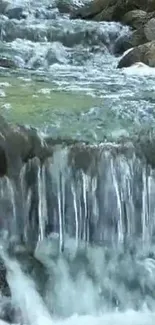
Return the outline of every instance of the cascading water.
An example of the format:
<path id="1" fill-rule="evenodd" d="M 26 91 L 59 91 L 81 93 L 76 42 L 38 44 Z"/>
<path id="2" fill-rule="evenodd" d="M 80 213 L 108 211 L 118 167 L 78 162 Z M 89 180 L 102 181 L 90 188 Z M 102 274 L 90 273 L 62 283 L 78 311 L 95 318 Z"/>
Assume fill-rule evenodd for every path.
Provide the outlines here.
<path id="1" fill-rule="evenodd" d="M 26 279 L 20 268 L 20 264 L 4 258 L 5 263 L 8 270 L 8 281 L 18 308 L 22 310 L 23 318 L 31 324 L 41 324 L 44 313 L 43 307 L 39 307 L 40 302 L 47 311 L 47 322 L 56 322 L 55 318 L 67 319 L 77 313 L 77 321 L 84 322 L 90 321 L 99 323 L 103 321 L 107 324 L 115 322 L 126 322 L 126 315 L 130 316 L 133 324 L 152 324 L 154 315 L 154 272 L 155 268 L 154 259 L 154 170 L 143 161 L 136 154 L 133 147 L 123 148 L 108 144 L 103 146 L 86 146 L 56 147 L 52 157 L 41 164 L 38 158 L 32 159 L 22 167 L 19 179 L 13 186 L 12 181 L 5 177 L 1 182 L 1 190 L 12 193 L 18 191 L 18 195 L 9 195 L 10 200 L 4 204 L 5 197 L 1 195 L 2 205 L 16 207 L 16 214 L 13 220 L 9 214 L 3 229 L 9 230 L 10 238 L 17 235 L 24 240 L 26 246 L 35 249 L 35 258 L 42 263 L 48 274 L 41 281 L 44 287 L 41 299 L 31 281 Z M 26 255 L 21 262 L 21 268 L 28 263 Z M 74 317 L 68 320 L 60 321 L 72 323 L 76 321 Z M 37 307 L 29 301 L 29 296 L 33 297 Z M 17 217 L 21 210 L 21 218 L 19 224 Z M 38 316 L 33 312 L 38 308 Z M 39 282 L 33 275 L 33 281 Z M 8 238 L 5 238 L 6 248 Z M 23 302 L 28 300 L 28 306 Z"/>
<path id="2" fill-rule="evenodd" d="M 2 221 L 4 222 L 3 229 L 9 231 L 10 236 L 20 235 L 26 244 L 30 243 L 35 247 L 38 241 L 42 240 L 49 234 L 53 232 L 59 234 L 60 246 L 60 251 L 63 251 L 64 243 L 66 234 L 76 239 L 77 247 L 82 239 L 86 242 L 101 243 L 123 242 L 129 238 L 140 238 L 148 242 L 154 239 L 155 228 L 154 215 L 155 211 L 154 202 L 155 182 L 153 169 L 140 159 L 136 155 L 133 148 L 127 148 L 127 153 L 119 153 L 122 149 L 111 144 L 102 146 L 77 146 L 62 148 L 55 148 L 52 158 L 47 158 L 43 164 L 36 158 L 32 159 L 22 167 L 19 177 L 19 181 L 14 183 L 6 177 L 1 182 L 1 209 Z M 6 209 L 10 211 L 5 219 Z"/>
<path id="3" fill-rule="evenodd" d="M 113 55 L 120 36 L 130 33 L 128 28 L 117 23 L 102 23 L 76 20 L 70 20 L 67 13 L 61 13 L 69 5 L 55 1 L 12 1 L 4 15 L 0 16 L 0 29 L 2 54 L 9 59 L 18 70 L 13 73 L 19 76 L 13 85 L 8 71 L 9 81 L 0 83 L 0 101 L 7 100 L 2 106 L 5 116 L 9 118 L 15 96 L 12 89 L 20 87 L 26 92 L 26 103 L 30 97 L 26 90 L 32 87 L 31 100 L 41 95 L 45 96 L 42 101 L 53 98 L 57 93 L 64 96 L 60 105 L 68 107 L 67 94 L 73 91 L 72 112 L 57 111 L 54 99 L 50 108 L 46 107 L 44 111 L 30 111 L 35 120 L 41 114 L 41 130 L 46 131 L 46 136 L 42 133 L 36 140 L 33 132 L 27 141 L 27 131 L 23 131 L 20 141 L 15 140 L 22 131 L 18 128 L 8 135 L 5 127 L 0 136 L 0 231 L 2 242 L 0 265 L 0 287 L 2 292 L 1 281 L 5 284 L 0 301 L 0 318 L 11 322 L 35 325 L 65 324 L 118 325 L 153 325 L 155 314 L 155 257 L 154 253 L 155 217 L 155 198 L 154 147 L 146 139 L 140 151 L 130 137 L 131 128 L 139 130 L 141 124 L 149 126 L 154 122 L 154 71 L 145 68 L 135 75 L 135 68 L 124 71 L 115 70 L 118 58 Z M 55 136 L 64 135 L 76 139 L 89 140 L 90 144 L 59 141 L 54 143 Z M 84 109 L 87 98 L 82 99 L 81 110 L 74 111 L 76 94 L 80 98 L 86 95 L 91 98 L 88 108 Z M 127 137 L 117 144 L 112 142 L 103 142 L 103 139 L 117 140 L 121 134 Z M 39 89 L 32 81 L 33 76 L 42 83 Z M 47 133 L 51 135 L 53 143 L 49 151 L 50 141 L 46 139 Z M 11 298 L 6 282 L 6 278 L 11 291 Z M 94 98 L 98 99 L 97 104 L 92 104 Z M 48 83 L 45 87 L 43 81 Z"/>

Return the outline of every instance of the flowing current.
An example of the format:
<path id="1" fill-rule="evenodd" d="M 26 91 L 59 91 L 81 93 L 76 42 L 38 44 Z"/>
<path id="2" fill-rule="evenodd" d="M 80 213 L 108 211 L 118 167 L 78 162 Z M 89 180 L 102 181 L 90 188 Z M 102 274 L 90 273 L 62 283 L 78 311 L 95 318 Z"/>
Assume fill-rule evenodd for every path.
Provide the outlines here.
<path id="1" fill-rule="evenodd" d="M 7 280 L 12 294 L 11 303 L 17 311 L 16 324 L 33 325 L 102 325 L 153 325 L 155 316 L 155 247 L 154 243 L 155 225 L 154 217 L 155 213 L 154 203 L 155 185 L 154 166 L 136 156 L 133 148 L 128 148 L 125 153 L 109 143 L 103 150 L 97 144 L 108 138 L 117 140 L 122 135 L 129 136 L 136 130 L 154 127 L 155 115 L 154 106 L 155 98 L 154 69 L 138 65 L 127 69 L 117 70 L 118 57 L 121 37 L 130 34 L 129 28 L 113 22 L 94 22 L 69 19 L 68 9 L 82 4 L 78 1 L 30 0 L 11 0 L 4 15 L 2 10 L 0 18 L 0 42 L 2 55 L 17 69 L 0 69 L 0 105 L 6 118 L 12 121 L 37 126 L 40 130 L 39 135 L 41 139 L 45 133 L 53 137 L 64 136 L 83 141 L 87 140 L 94 146 L 78 150 L 70 147 L 54 149 L 54 154 L 42 164 L 37 158 L 24 164 L 19 174 L 19 179 L 9 179 L 6 175 L 0 179 L 0 220 L 4 249 L 15 250 L 13 238 L 16 233 L 22 237 L 28 248 L 33 249 L 35 258 L 31 260 L 31 254 L 7 254 L 1 251 L 1 256 L 7 271 Z M 4 308 L 5 300 L 0 298 L 0 315 Z M 9 233 L 12 246 L 8 248 L 8 238 L 5 231 Z"/>

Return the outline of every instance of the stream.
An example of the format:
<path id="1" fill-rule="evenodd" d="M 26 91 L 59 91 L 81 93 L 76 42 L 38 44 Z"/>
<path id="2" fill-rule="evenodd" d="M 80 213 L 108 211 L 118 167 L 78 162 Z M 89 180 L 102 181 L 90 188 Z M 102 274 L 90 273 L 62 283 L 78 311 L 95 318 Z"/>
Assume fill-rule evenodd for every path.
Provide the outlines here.
<path id="1" fill-rule="evenodd" d="M 123 138 L 131 139 L 133 134 L 153 129 L 155 124 L 155 69 L 138 65 L 125 69 L 116 69 L 121 56 L 114 55 L 120 36 L 127 35 L 132 31 L 126 26 L 112 22 L 96 22 L 70 19 L 68 13 L 60 13 L 66 1 L 42 0 L 11 0 L 8 15 L 0 14 L 0 61 L 5 58 L 12 68 L 0 67 L 0 113 L 7 121 L 37 128 L 40 138 L 44 143 L 44 137 L 57 138 L 67 138 L 78 141 L 81 145 L 54 146 L 52 156 L 42 161 L 37 157 L 32 157 L 23 163 L 19 176 L 14 172 L 13 176 L 3 175 L 0 180 L 0 208 L 1 236 L 0 255 L 7 272 L 7 279 L 11 292 L 11 304 L 17 311 L 18 317 L 7 318 L 4 311 L 10 298 L 0 296 L 0 318 L 11 323 L 29 325 L 153 325 L 155 316 L 155 207 L 154 203 L 155 187 L 154 165 L 150 163 L 149 153 L 145 161 L 134 147 L 125 142 L 124 148 L 116 144 Z M 10 243 L 12 251 L 16 248 L 22 251 L 23 246 L 33 251 L 34 256 L 43 266 L 45 273 L 29 261 L 31 255 L 9 256 L 6 252 Z M 81 5 L 78 1 L 71 1 L 70 6 Z M 12 157 L 13 171 L 17 168 Z M 154 151 L 150 151 L 150 156 L 154 158 Z M 0 320 L 0 325 L 7 324 Z M 38 282 L 42 289 L 38 290 Z M 148 146 L 145 142 L 145 152 Z"/>

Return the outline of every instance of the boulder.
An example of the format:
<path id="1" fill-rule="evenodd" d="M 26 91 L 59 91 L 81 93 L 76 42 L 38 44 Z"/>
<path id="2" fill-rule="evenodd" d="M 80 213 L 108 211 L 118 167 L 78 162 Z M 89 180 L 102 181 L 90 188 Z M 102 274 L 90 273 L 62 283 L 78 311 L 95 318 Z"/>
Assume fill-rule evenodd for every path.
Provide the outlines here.
<path id="1" fill-rule="evenodd" d="M 153 11 L 155 6 L 154 4 L 155 2 L 154 0 L 95 0 L 90 3 L 75 11 L 71 16 L 71 18 L 93 19 L 98 20 L 107 20 L 122 21 L 122 18 L 129 12 L 138 10 L 140 15 L 143 21 L 145 15 L 143 11 Z M 136 20 L 140 22 L 140 20 L 138 16 L 138 13 L 134 13 L 134 21 Z M 132 20 L 132 17 L 127 17 L 126 19 Z"/>
<path id="2" fill-rule="evenodd" d="M 144 28 L 144 33 L 146 37 L 147 41 L 151 41 L 155 40 L 155 18 L 150 19 L 145 25 Z"/>
<path id="3" fill-rule="evenodd" d="M 155 11 L 155 1 L 153 0 L 147 0 L 146 3 L 146 7 L 148 12 L 150 12 Z"/>
<path id="4" fill-rule="evenodd" d="M 117 0 L 116 3 L 113 15 L 113 20 L 118 21 L 122 21 L 122 19 L 126 13 L 140 9 L 141 10 L 145 10 L 146 8 L 146 0 Z"/>
<path id="5" fill-rule="evenodd" d="M 0 14 L 4 14 L 6 9 L 9 4 L 9 2 L 7 1 L 0 0 Z"/>
<path id="6" fill-rule="evenodd" d="M 14 60 L 10 58 L 2 57 L 0 57 L 0 67 L 14 69 L 18 68 L 17 67 L 17 66 Z"/>
<path id="7" fill-rule="evenodd" d="M 75 4 L 74 8 L 73 5 L 70 1 L 62 0 L 57 0 L 56 5 L 56 6 L 58 9 L 60 13 L 65 13 L 69 14 L 67 13 L 71 14 L 73 11 L 74 10 L 79 8 L 75 6 L 77 5 Z"/>
<path id="8" fill-rule="evenodd" d="M 95 0 L 83 6 L 72 13 L 71 18 L 75 18 L 90 19 L 94 18 L 96 15 L 100 13 L 104 10 L 115 4 L 115 1 L 117 0 Z"/>
<path id="9" fill-rule="evenodd" d="M 126 67 L 130 67 L 131 66 L 137 62 L 141 62 L 151 67 L 155 67 L 155 41 L 151 41 L 153 42 L 149 42 L 142 45 L 140 45 L 132 49 L 123 56 L 119 62 L 117 67 L 120 68 Z"/>
<path id="10" fill-rule="evenodd" d="M 22 166 L 30 159 L 37 157 L 42 161 L 49 156 L 52 155 L 52 149 L 46 145 L 46 143 L 42 141 L 36 129 L 22 126 L 18 125 L 13 126 L 12 124 L 6 122 L 4 118 L 0 115 L 0 158 L 1 162 L 0 171 L 0 175 L 1 177 L 5 175 L 10 176 L 12 179 L 16 174 L 18 175 Z"/>
<path id="11" fill-rule="evenodd" d="M 138 29 L 139 28 L 146 22 L 147 18 L 147 12 L 139 9 L 135 10 L 133 10 L 128 12 L 123 16 L 122 21 L 125 24 L 130 26 L 135 29 Z"/>
<path id="12" fill-rule="evenodd" d="M 8 6 L 5 11 L 6 12 L 4 12 L 6 16 L 10 19 L 15 19 L 19 20 L 23 18 L 25 18 L 23 12 L 23 8 L 21 7 L 16 7 Z"/>
<path id="13" fill-rule="evenodd" d="M 97 21 L 112 21 L 113 14 L 114 10 L 114 6 L 111 6 L 107 8 L 101 11 L 101 12 L 94 16 L 94 20 Z"/>
<path id="14" fill-rule="evenodd" d="M 129 47 L 134 47 L 147 43 L 147 39 L 144 33 L 144 28 L 143 26 L 134 31 L 133 32 L 130 39 L 130 44 L 131 46 Z"/>
<path id="15" fill-rule="evenodd" d="M 118 37 L 115 43 L 113 48 L 113 52 L 115 55 L 119 55 L 122 54 L 129 49 L 143 44 L 147 43 L 147 41 L 146 37 L 144 33 L 144 27 L 141 27 L 136 30 L 135 30 L 131 33 L 122 35 Z"/>
<path id="16" fill-rule="evenodd" d="M 122 34 L 124 35 L 120 35 L 116 40 L 113 47 L 113 51 L 114 55 L 122 55 L 124 52 L 133 47 L 132 44 L 131 39 L 132 37 L 132 33 L 131 35 L 129 34 Z"/>

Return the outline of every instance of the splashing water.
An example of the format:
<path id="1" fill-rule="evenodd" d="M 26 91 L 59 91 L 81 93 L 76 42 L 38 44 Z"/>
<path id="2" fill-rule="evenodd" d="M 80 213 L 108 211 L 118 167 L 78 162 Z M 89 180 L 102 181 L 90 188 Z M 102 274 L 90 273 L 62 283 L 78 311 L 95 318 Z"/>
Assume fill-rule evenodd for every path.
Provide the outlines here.
<path id="1" fill-rule="evenodd" d="M 108 312 L 97 314 L 91 314 L 83 315 L 73 314 L 72 316 L 65 319 L 60 319 L 52 317 L 48 311 L 46 306 L 42 299 L 35 288 L 35 284 L 30 277 L 23 273 L 19 264 L 17 261 L 9 259 L 7 255 L 1 250 L 1 255 L 4 261 L 7 268 L 8 275 L 7 276 L 9 284 L 11 289 L 13 300 L 17 307 L 22 311 L 22 315 L 24 320 L 24 324 L 37 325 L 51 325 L 55 324 L 60 325 L 78 325 L 79 323 L 82 325 L 102 325 L 100 324 L 109 325 L 153 325 L 154 321 L 155 313 L 150 311 L 146 308 L 140 311 L 136 311 L 129 309 L 124 312 L 119 312 L 116 310 L 112 312 Z M 69 295 L 71 288 L 71 284 L 68 279 L 62 278 L 67 281 L 64 285 L 66 285 Z M 74 304 L 74 301 L 70 300 L 70 305 Z M 6 324 L 2 321 L 0 325 Z M 81 294 L 81 299 L 83 299 L 83 295 Z M 82 293 L 82 287 L 80 292 Z M 90 291 L 92 295 L 94 293 Z M 64 299 L 63 292 L 62 294 Z"/>
<path id="2" fill-rule="evenodd" d="M 29 323 L 27 324 L 40 325 L 46 324 L 48 325 L 52 325 L 52 321 L 46 307 L 43 302 L 36 289 L 35 290 L 35 285 L 33 281 L 27 276 L 23 273 L 18 262 L 10 260 L 3 252 L 3 258 L 5 262 L 7 268 L 8 274 L 7 273 L 8 282 L 10 286 L 14 302 L 20 309 L 22 312 L 23 319 Z"/>

